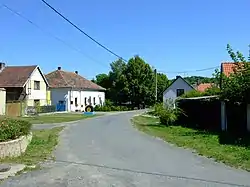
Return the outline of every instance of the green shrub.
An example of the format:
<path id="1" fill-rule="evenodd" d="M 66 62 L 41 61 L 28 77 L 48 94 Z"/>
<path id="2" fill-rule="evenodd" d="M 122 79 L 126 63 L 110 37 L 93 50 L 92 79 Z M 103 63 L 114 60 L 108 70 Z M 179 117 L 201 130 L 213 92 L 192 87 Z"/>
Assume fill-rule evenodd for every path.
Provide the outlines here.
<path id="1" fill-rule="evenodd" d="M 0 142 L 17 139 L 18 138 L 21 136 L 28 135 L 30 132 L 32 124 L 28 121 L 23 120 L 19 120 L 10 118 L 0 118 Z"/>
<path id="2" fill-rule="evenodd" d="M 109 102 L 106 106 L 106 102 L 103 106 L 97 105 L 95 106 L 94 111 L 101 111 L 105 112 L 114 111 L 128 111 L 129 109 L 128 107 L 124 106 L 118 106 L 110 105 L 110 104 Z"/>
<path id="3" fill-rule="evenodd" d="M 181 111 L 178 107 L 174 105 L 174 101 L 170 100 L 166 100 L 165 104 L 161 103 L 156 104 L 153 108 L 153 111 L 150 112 L 150 114 L 155 116 L 159 117 L 161 124 L 168 125 L 166 126 L 173 125 L 174 125 L 177 120 L 179 115 L 181 112 Z"/>

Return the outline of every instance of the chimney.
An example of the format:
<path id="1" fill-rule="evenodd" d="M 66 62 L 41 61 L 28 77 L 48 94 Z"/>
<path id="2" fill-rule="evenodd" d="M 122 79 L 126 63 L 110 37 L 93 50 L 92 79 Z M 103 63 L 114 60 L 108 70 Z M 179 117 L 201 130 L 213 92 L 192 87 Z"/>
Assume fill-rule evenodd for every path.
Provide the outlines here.
<path id="1" fill-rule="evenodd" d="M 61 70 L 61 67 L 59 65 L 58 70 Z"/>
<path id="2" fill-rule="evenodd" d="M 78 74 L 78 71 L 75 71 L 75 74 Z"/>
<path id="3" fill-rule="evenodd" d="M 178 75 L 177 77 L 176 75 L 176 79 L 180 78 L 182 77 Z"/>
<path id="4" fill-rule="evenodd" d="M 0 71 L 2 71 L 5 67 L 5 63 L 4 62 L 0 62 Z"/>

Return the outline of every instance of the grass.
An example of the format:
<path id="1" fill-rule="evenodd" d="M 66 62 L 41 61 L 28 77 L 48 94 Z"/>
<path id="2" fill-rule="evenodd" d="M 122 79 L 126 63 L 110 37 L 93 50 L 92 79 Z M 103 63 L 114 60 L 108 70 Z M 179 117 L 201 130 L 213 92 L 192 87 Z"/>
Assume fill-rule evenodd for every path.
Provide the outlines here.
<path id="1" fill-rule="evenodd" d="M 55 127 L 57 128 L 42 130 L 36 130 L 32 131 L 33 133 L 33 137 L 31 143 L 29 144 L 25 153 L 19 157 L 13 158 L 7 158 L 0 160 L 0 163 L 18 163 L 28 165 L 36 165 L 44 161 L 49 158 L 52 158 L 51 154 L 55 147 L 58 143 L 58 137 L 60 132 L 62 131 L 63 127 Z"/>
<path id="2" fill-rule="evenodd" d="M 219 143 L 219 139 L 218 135 L 207 133 L 209 132 L 200 131 L 187 128 L 179 126 L 171 126 L 167 127 L 159 123 L 159 119 L 141 116 L 137 116 L 132 119 L 135 126 L 140 130 L 150 135 L 155 136 L 181 147 L 194 149 L 198 154 L 203 155 L 209 158 L 213 158 L 217 161 L 219 161 L 231 166 L 244 169 L 250 171 L 250 147 L 243 147 L 235 145 L 223 145 Z"/>
<path id="3" fill-rule="evenodd" d="M 93 117 L 100 116 L 99 114 L 97 115 L 91 115 L 87 116 L 82 114 L 76 113 L 62 113 L 58 114 L 51 114 L 38 116 L 26 117 L 18 117 L 18 119 L 27 120 L 28 120 L 33 124 L 40 124 L 49 123 L 47 124 L 54 123 L 58 123 L 74 121 L 80 120 Z"/>

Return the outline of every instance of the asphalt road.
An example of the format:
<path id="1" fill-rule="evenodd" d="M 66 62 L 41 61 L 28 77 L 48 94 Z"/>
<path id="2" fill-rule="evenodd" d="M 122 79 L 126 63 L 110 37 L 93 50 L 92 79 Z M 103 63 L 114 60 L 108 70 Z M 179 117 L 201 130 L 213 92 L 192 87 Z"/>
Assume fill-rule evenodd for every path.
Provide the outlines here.
<path id="1" fill-rule="evenodd" d="M 222 164 L 216 163 L 209 159 L 196 155 L 190 151 L 175 147 L 160 140 L 149 136 L 134 129 L 130 123 L 130 119 L 136 112 L 98 117 L 71 124 L 63 131 L 60 137 L 61 141 L 55 152 L 56 162 L 52 162 L 45 163 L 43 170 L 35 171 L 11 178 L 4 182 L 0 187 L 85 187 L 177 187 L 216 186 L 220 187 L 233 186 L 250 186 L 250 173 L 228 167 Z"/>

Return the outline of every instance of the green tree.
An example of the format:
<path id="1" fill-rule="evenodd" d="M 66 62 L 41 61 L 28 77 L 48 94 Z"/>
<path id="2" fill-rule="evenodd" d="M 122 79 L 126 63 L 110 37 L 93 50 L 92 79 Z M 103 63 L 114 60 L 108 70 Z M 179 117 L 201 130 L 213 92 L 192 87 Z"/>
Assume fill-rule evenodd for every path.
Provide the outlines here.
<path id="1" fill-rule="evenodd" d="M 140 104 L 144 103 L 148 105 L 151 105 L 154 101 L 155 100 L 153 87 L 154 87 L 154 74 L 153 70 L 150 65 L 146 63 L 143 59 L 138 56 L 134 56 L 136 57 L 131 58 L 128 62 L 126 70 L 126 77 L 128 85 L 129 91 L 129 99 L 132 103 L 134 106 L 138 106 Z"/>
<path id="2" fill-rule="evenodd" d="M 127 66 L 127 65 L 122 59 L 118 59 L 110 64 L 111 68 L 111 70 L 109 73 L 109 79 L 111 84 L 110 87 L 110 96 L 113 102 L 114 102 L 118 105 L 119 105 L 128 101 L 128 96 L 129 92 L 128 85 L 127 77 L 126 77 L 125 73 Z"/>
<path id="3" fill-rule="evenodd" d="M 223 76 L 222 79 L 221 94 L 221 98 L 230 102 L 238 102 L 249 103 L 250 99 L 249 97 L 250 91 L 250 65 L 249 67 L 250 56 L 246 59 L 241 52 L 237 51 L 238 52 L 234 52 L 230 45 L 228 43 L 227 48 L 228 53 L 232 59 L 235 63 L 235 65 L 234 72 L 228 77 Z"/>
<path id="4" fill-rule="evenodd" d="M 162 99 L 163 93 L 167 88 L 169 86 L 170 82 L 165 74 L 161 73 L 157 73 L 157 100 L 158 102 L 162 102 Z M 155 90 L 155 85 L 154 83 L 153 90 Z"/>

